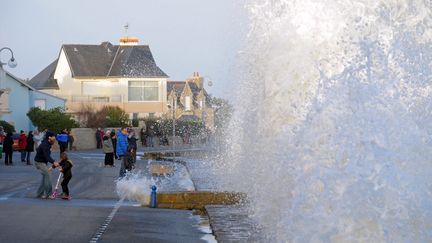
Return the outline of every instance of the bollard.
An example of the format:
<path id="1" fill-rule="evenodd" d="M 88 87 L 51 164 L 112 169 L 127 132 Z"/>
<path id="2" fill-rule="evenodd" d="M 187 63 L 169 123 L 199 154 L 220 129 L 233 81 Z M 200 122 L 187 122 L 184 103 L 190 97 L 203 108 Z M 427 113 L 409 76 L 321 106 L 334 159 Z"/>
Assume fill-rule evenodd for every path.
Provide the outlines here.
<path id="1" fill-rule="evenodd" d="M 156 208 L 156 192 L 157 188 L 154 184 L 151 188 L 152 192 L 151 193 L 151 208 Z"/>

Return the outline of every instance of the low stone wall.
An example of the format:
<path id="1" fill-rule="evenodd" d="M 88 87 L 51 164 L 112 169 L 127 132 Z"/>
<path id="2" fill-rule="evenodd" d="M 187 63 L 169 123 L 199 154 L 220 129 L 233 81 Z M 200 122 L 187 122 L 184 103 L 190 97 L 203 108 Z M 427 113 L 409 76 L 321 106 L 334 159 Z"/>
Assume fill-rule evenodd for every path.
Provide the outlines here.
<path id="1" fill-rule="evenodd" d="M 74 145 L 78 150 L 85 149 L 95 149 L 96 147 L 96 136 L 95 138 L 96 129 L 88 128 L 74 128 L 73 127 L 72 132 L 74 136 Z"/>
<path id="2" fill-rule="evenodd" d="M 90 128 L 72 128 L 72 132 L 74 135 L 75 140 L 74 141 L 74 146 L 79 150 L 96 149 L 96 139 L 95 137 L 96 129 Z M 191 136 L 191 140 L 192 144 L 198 144 L 202 142 L 202 138 L 197 136 Z M 135 133 L 138 140 L 137 143 L 140 148 L 141 143 L 140 136 L 139 138 L 140 130 L 139 126 L 132 129 L 136 132 Z M 181 137 L 176 136 L 174 141 L 176 146 L 178 145 L 182 145 L 183 141 Z M 159 138 L 155 136 L 154 141 L 154 146 L 159 148 Z M 169 144 L 172 144 L 172 136 L 168 136 Z M 113 128 L 106 128 L 103 131 L 112 130 Z M 53 149 L 57 149 L 57 147 L 53 147 Z M 118 130 L 120 128 L 114 128 Z"/>

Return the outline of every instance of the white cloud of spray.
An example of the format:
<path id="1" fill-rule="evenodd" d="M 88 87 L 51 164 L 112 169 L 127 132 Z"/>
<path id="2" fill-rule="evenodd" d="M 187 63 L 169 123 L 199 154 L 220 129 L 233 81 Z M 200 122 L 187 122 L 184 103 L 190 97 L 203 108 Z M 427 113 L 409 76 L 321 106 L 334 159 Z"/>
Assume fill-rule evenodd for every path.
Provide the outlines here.
<path id="1" fill-rule="evenodd" d="M 252 201 L 251 212 L 253 217 L 265 227 L 267 240 L 282 242 L 424 242 L 432 240 L 432 187 L 431 176 L 432 94 L 432 26 L 430 2 L 419 0 L 301 0 L 276 0 L 272 1 L 256 0 L 248 5 L 251 27 L 243 56 L 244 62 L 243 78 L 240 82 L 239 101 L 234 115 L 228 140 L 229 147 L 224 160 L 215 168 L 232 189 L 247 192 Z"/>

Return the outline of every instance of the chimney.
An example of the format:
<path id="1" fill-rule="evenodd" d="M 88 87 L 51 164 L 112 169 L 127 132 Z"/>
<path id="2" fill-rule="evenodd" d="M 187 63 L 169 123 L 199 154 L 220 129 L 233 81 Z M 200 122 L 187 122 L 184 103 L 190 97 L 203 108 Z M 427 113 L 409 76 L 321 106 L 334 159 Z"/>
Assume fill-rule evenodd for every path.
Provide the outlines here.
<path id="1" fill-rule="evenodd" d="M 125 46 L 129 46 L 138 45 L 139 39 L 136 37 L 132 37 L 129 36 L 125 37 L 121 37 L 120 40 L 120 45 Z"/>

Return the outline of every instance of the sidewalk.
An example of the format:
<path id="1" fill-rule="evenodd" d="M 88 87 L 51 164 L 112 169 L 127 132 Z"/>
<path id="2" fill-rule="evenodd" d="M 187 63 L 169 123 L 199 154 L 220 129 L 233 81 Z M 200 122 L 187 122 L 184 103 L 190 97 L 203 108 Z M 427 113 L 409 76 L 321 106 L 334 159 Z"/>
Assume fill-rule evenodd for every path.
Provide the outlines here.
<path id="1" fill-rule="evenodd" d="M 266 242 L 261 236 L 259 226 L 250 218 L 246 205 L 206 205 L 205 209 L 208 216 L 213 234 L 218 242 L 222 243 L 227 242 Z M 210 162 L 201 160 L 182 157 L 175 159 L 181 162 L 187 166 L 189 173 L 197 191 L 218 191 L 219 183 L 209 169 Z"/>

